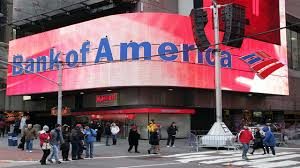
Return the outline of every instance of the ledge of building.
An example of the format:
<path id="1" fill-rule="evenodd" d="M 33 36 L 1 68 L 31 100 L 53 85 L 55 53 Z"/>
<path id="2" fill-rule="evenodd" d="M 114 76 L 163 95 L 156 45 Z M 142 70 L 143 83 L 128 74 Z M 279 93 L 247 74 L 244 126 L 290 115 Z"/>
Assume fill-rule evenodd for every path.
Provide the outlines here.
<path id="1" fill-rule="evenodd" d="M 289 76 L 291 77 L 300 78 L 300 71 L 289 69 Z"/>

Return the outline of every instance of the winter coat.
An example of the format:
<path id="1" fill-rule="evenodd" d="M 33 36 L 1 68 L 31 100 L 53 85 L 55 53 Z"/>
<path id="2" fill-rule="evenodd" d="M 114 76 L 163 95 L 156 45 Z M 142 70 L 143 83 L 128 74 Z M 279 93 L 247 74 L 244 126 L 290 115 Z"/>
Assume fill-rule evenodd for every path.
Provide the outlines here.
<path id="1" fill-rule="evenodd" d="M 106 126 L 104 130 L 105 135 L 111 135 L 112 134 L 110 126 Z"/>
<path id="2" fill-rule="evenodd" d="M 40 146 L 44 145 L 42 144 L 45 143 L 49 143 L 50 138 L 50 134 L 45 132 L 45 131 L 42 130 L 40 133 L 39 137 L 40 141 Z"/>
<path id="3" fill-rule="evenodd" d="M 156 132 L 154 131 L 158 128 L 156 124 L 155 123 L 152 123 L 148 124 L 147 128 L 150 134 L 154 132 Z"/>
<path id="4" fill-rule="evenodd" d="M 35 129 L 33 128 L 26 128 L 24 132 L 25 137 L 25 141 L 31 140 L 35 140 L 33 139 L 37 138 L 37 133 Z"/>
<path id="5" fill-rule="evenodd" d="M 51 129 L 50 136 L 51 136 L 50 140 L 50 144 L 53 145 L 59 145 L 64 143 L 63 135 L 62 134 L 61 130 L 53 129 L 52 131 Z M 59 135 L 59 140 L 58 138 Z"/>
<path id="6" fill-rule="evenodd" d="M 243 144 L 249 144 L 252 139 L 253 141 L 253 136 L 251 131 L 248 130 L 250 129 L 244 129 L 240 131 L 239 136 L 239 141 Z"/>
<path id="7" fill-rule="evenodd" d="M 159 145 L 159 136 L 158 132 L 152 132 L 150 135 L 149 144 L 154 145 Z"/>
<path id="8" fill-rule="evenodd" d="M 130 129 L 129 135 L 128 139 L 129 145 L 138 145 L 138 140 L 140 139 L 140 135 L 137 130 Z"/>
<path id="9" fill-rule="evenodd" d="M 120 130 L 118 126 L 112 126 L 110 127 L 112 135 L 114 135 L 118 134 Z"/>
<path id="10" fill-rule="evenodd" d="M 65 151 L 69 150 L 70 146 L 71 138 L 70 140 L 71 136 L 71 133 L 68 131 L 63 131 L 62 134 L 63 136 L 64 142 L 65 143 L 61 144 L 61 150 L 65 150 Z"/>
<path id="11" fill-rule="evenodd" d="M 79 143 L 81 141 L 80 138 L 80 132 L 81 132 L 79 127 L 76 127 L 71 130 L 70 139 L 71 143 Z"/>
<path id="12" fill-rule="evenodd" d="M 177 126 L 172 127 L 174 126 L 170 126 L 169 128 L 168 126 L 167 132 L 169 136 L 175 136 L 177 132 L 178 131 Z"/>
<path id="13" fill-rule="evenodd" d="M 87 143 L 91 143 L 96 141 L 96 136 L 97 134 L 95 130 L 90 128 L 89 129 L 85 129 L 84 131 L 85 141 Z"/>
<path id="14" fill-rule="evenodd" d="M 270 131 L 268 127 L 264 127 L 263 130 L 265 133 L 265 138 L 263 139 L 263 143 L 267 146 L 274 146 L 276 145 L 276 141 L 274 136 L 272 132 Z"/>

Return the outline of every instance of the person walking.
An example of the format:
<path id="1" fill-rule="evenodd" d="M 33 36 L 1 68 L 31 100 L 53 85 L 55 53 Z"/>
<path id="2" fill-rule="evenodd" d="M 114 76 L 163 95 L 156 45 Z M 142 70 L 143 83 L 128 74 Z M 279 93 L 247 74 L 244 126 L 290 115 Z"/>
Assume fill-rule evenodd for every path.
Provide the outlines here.
<path id="1" fill-rule="evenodd" d="M 2 134 L 3 138 L 5 135 L 5 130 L 6 124 L 4 120 L 0 119 L 0 138 Z"/>
<path id="2" fill-rule="evenodd" d="M 71 161 L 68 158 L 69 155 L 70 145 L 71 140 L 70 139 L 71 134 L 70 131 L 70 126 L 69 126 L 65 124 L 64 126 L 63 124 L 62 130 L 62 134 L 64 141 L 65 142 L 61 145 L 62 155 L 63 161 Z"/>
<path id="3" fill-rule="evenodd" d="M 149 150 L 148 148 L 148 154 L 152 154 L 151 153 L 153 150 L 153 154 L 158 154 L 159 146 L 159 136 L 158 127 L 156 127 L 152 130 L 154 131 L 150 134 L 149 143 L 151 146 Z"/>
<path id="4" fill-rule="evenodd" d="M 118 134 L 120 130 L 118 126 L 117 127 L 116 123 L 113 122 L 111 125 L 110 129 L 111 129 L 112 138 L 113 144 L 111 145 L 116 145 L 117 141 L 117 134 Z"/>
<path id="5" fill-rule="evenodd" d="M 59 151 L 60 145 L 64 143 L 63 137 L 62 135 L 61 126 L 60 124 L 56 124 L 54 129 L 52 131 L 51 129 L 50 136 L 50 143 L 52 147 L 52 153 L 49 159 L 47 160 L 51 163 L 53 163 L 52 159 L 54 158 L 57 164 L 58 164 L 62 163 L 59 160 Z"/>
<path id="6" fill-rule="evenodd" d="M 79 151 L 81 141 L 80 136 L 81 132 L 80 130 L 81 124 L 77 124 L 71 131 L 71 136 L 70 138 L 72 146 L 72 160 L 75 160 L 82 159 L 80 154 Z"/>
<path id="7" fill-rule="evenodd" d="M 130 130 L 128 139 L 129 145 L 128 153 L 129 151 L 130 153 L 134 145 L 135 149 L 135 153 L 141 153 L 138 150 L 138 142 L 140 138 L 140 135 L 137 130 L 137 126 L 136 125 L 132 125 Z"/>
<path id="8" fill-rule="evenodd" d="M 263 130 L 265 132 L 265 136 L 263 140 L 263 142 L 265 146 L 267 152 L 269 155 L 269 147 L 271 150 L 273 155 L 275 156 L 275 148 L 276 142 L 275 138 L 273 134 L 270 130 L 269 127 L 264 127 Z"/>
<path id="9" fill-rule="evenodd" d="M 265 155 L 266 153 L 263 143 L 263 138 L 260 132 L 260 129 L 258 128 L 256 128 L 256 131 L 254 136 L 255 140 L 254 138 L 253 151 L 249 154 L 252 154 L 253 155 L 256 149 L 262 148 L 264 152 Z"/>
<path id="10" fill-rule="evenodd" d="M 43 153 L 42 157 L 40 161 L 41 165 L 46 165 L 46 160 L 50 153 L 51 146 L 49 142 L 50 140 L 49 128 L 46 124 L 45 127 L 44 125 L 41 132 L 40 130 L 39 140 L 40 138 L 40 145 L 43 152 Z"/>
<path id="11" fill-rule="evenodd" d="M 97 127 L 97 135 L 96 140 L 97 142 L 101 142 L 101 136 L 103 132 L 103 128 L 100 122 L 99 124 L 98 122 Z"/>
<path id="12" fill-rule="evenodd" d="M 27 128 L 24 131 L 25 140 L 26 146 L 26 152 L 30 152 L 30 153 L 32 152 L 33 144 L 33 140 L 37 138 L 37 134 L 36 130 L 32 127 L 32 124 L 28 124 Z"/>
<path id="13" fill-rule="evenodd" d="M 243 130 L 240 131 L 239 136 L 239 140 L 242 144 L 243 148 L 242 158 L 246 160 L 248 160 L 247 155 L 247 153 L 249 149 L 249 144 L 252 139 L 253 141 L 253 136 L 251 131 L 249 129 L 247 125 L 245 125 L 243 129 Z"/>
<path id="14" fill-rule="evenodd" d="M 178 129 L 175 122 L 171 122 L 173 123 L 168 127 L 167 131 L 168 135 L 167 143 L 167 147 L 170 147 L 169 145 L 171 140 L 171 147 L 174 147 L 176 146 L 174 144 L 176 136 Z"/>
<path id="15" fill-rule="evenodd" d="M 109 139 L 112 133 L 111 132 L 110 124 L 111 123 L 107 122 L 104 130 L 104 133 L 106 137 L 106 146 L 110 146 L 109 143 Z"/>
<path id="16" fill-rule="evenodd" d="M 88 126 L 85 126 L 84 132 L 86 148 L 86 154 L 85 158 L 93 158 L 94 143 L 96 140 L 96 135 L 97 135 L 96 131 Z"/>

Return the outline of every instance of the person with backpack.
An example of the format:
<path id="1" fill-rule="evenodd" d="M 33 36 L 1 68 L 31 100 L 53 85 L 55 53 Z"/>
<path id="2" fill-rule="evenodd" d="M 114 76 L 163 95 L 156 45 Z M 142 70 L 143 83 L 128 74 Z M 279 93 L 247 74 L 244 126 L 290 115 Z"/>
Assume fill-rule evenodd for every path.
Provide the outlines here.
<path id="1" fill-rule="evenodd" d="M 171 147 L 174 147 L 176 146 L 174 144 L 176 136 L 178 129 L 175 122 L 171 122 L 173 123 L 168 127 L 167 131 L 168 135 L 167 143 L 167 147 L 170 147 L 169 145 L 171 140 Z"/>
<path id="2" fill-rule="evenodd" d="M 81 124 L 77 124 L 71 131 L 70 142 L 71 140 L 72 148 L 72 160 L 77 160 L 82 159 L 81 156 L 80 152 L 80 148 L 81 138 L 80 139 L 81 129 L 80 131 Z"/>
<path id="3" fill-rule="evenodd" d="M 256 149 L 262 148 L 264 152 L 265 155 L 266 153 L 263 143 L 263 138 L 260 132 L 260 129 L 258 128 L 256 128 L 256 131 L 254 136 L 255 140 L 254 138 L 253 151 L 249 154 L 252 154 L 253 155 Z"/>
<path id="4" fill-rule="evenodd" d="M 54 129 L 52 131 L 51 129 L 50 136 L 50 143 L 52 147 L 52 153 L 49 159 L 47 160 L 51 163 L 53 163 L 52 159 L 54 158 L 57 164 L 61 164 L 61 162 L 59 160 L 59 153 L 60 145 L 64 143 L 63 137 L 62 135 L 61 126 L 60 124 L 56 124 Z"/>
<path id="5" fill-rule="evenodd" d="M 135 149 L 135 153 L 141 153 L 138 150 L 138 142 L 140 138 L 140 135 L 137 130 L 137 126 L 136 125 L 132 125 L 130 130 L 128 139 L 129 145 L 128 153 L 129 151 L 130 153 L 134 145 Z"/>
<path id="6" fill-rule="evenodd" d="M 267 152 L 269 155 L 269 147 L 271 150 L 273 155 L 275 156 L 275 148 L 276 142 L 275 138 L 273 134 L 270 130 L 269 127 L 267 127 L 267 126 L 263 128 L 264 133 L 265 131 L 265 136 L 263 140 L 263 142 L 265 146 Z"/>
<path id="7" fill-rule="evenodd" d="M 244 129 L 240 131 L 239 136 L 239 140 L 242 144 L 243 148 L 242 157 L 244 160 L 250 160 L 247 157 L 247 153 L 249 149 L 249 144 L 252 139 L 253 141 L 253 136 L 251 131 L 249 129 L 247 125 L 246 125 L 242 128 Z"/>
<path id="8" fill-rule="evenodd" d="M 93 158 L 94 142 L 96 141 L 96 137 L 97 135 L 96 131 L 88 126 L 85 126 L 84 132 L 86 148 L 86 156 L 84 157 L 89 158 Z"/>

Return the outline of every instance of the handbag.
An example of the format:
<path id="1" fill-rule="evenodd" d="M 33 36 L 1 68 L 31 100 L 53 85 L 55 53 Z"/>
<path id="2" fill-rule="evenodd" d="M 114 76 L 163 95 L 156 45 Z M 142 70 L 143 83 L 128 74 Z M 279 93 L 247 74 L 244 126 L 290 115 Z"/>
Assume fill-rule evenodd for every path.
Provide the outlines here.
<path id="1" fill-rule="evenodd" d="M 51 147 L 50 143 L 44 142 L 42 145 L 42 150 L 46 150 L 51 149 Z"/>

